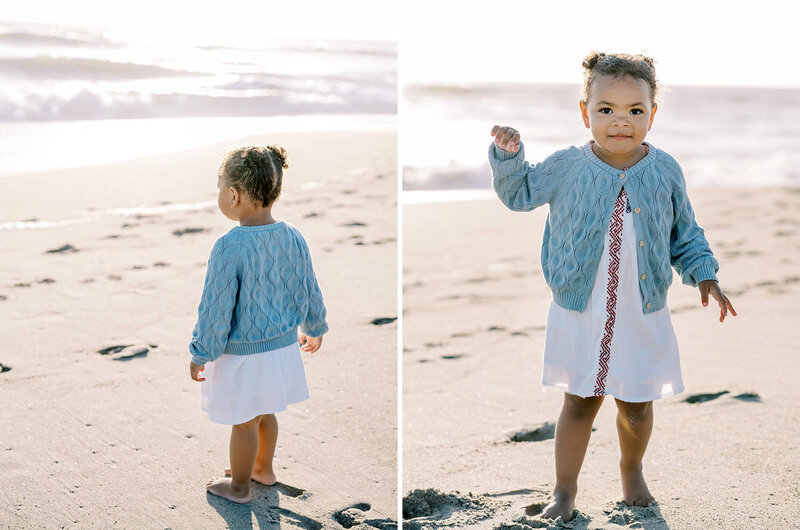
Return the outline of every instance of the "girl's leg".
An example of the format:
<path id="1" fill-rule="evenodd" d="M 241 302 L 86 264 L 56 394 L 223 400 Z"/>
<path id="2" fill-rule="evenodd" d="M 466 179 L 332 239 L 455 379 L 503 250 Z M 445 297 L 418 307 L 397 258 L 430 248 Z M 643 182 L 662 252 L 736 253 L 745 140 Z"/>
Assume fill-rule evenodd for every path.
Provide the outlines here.
<path id="1" fill-rule="evenodd" d="M 582 398 L 565 392 L 564 404 L 556 425 L 555 440 L 555 452 L 556 484 L 553 495 L 555 499 L 544 509 L 542 517 L 554 519 L 561 516 L 565 522 L 571 520 L 573 516 L 575 498 L 577 493 L 577 481 L 591 434 L 592 424 L 603 401 L 603 397 Z"/>
<path id="2" fill-rule="evenodd" d="M 257 454 L 252 475 L 252 479 L 260 483 L 267 485 L 271 485 L 275 484 L 277 480 L 273 468 L 273 458 L 275 453 L 278 434 L 278 423 L 275 414 L 261 415 L 261 420 L 259 424 L 259 441 Z"/>
<path id="3" fill-rule="evenodd" d="M 257 453 L 259 440 L 258 427 L 260 416 L 245 423 L 232 426 L 230 446 L 231 478 L 212 478 L 207 484 L 207 490 L 211 493 L 226 498 L 235 502 L 244 503 L 249 502 L 250 498 L 249 483 Z"/>
<path id="4" fill-rule="evenodd" d="M 277 481 L 273 468 L 273 460 L 275 452 L 278 434 L 278 423 L 275 414 L 259 415 L 260 420 L 258 428 L 259 441 L 258 445 L 258 449 L 251 478 L 255 481 L 265 485 L 274 485 Z M 229 468 L 224 471 L 228 477 L 231 473 L 231 469 Z"/>
<path id="5" fill-rule="evenodd" d="M 653 428 L 653 410 L 652 401 L 644 403 L 630 403 L 615 399 L 618 408 L 617 423 L 621 455 L 620 466 L 624 502 L 628 505 L 645 506 L 652 504 L 655 500 L 649 491 L 642 473 L 642 461 Z"/>

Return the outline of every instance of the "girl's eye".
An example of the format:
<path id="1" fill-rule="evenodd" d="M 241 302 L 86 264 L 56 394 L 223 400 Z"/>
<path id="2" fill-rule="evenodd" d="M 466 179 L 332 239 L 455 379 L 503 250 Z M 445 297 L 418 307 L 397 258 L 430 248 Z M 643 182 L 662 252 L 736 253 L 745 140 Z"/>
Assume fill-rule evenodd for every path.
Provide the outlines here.
<path id="1" fill-rule="evenodd" d="M 641 109 L 635 108 L 631 110 L 631 113 L 635 115 L 639 115 L 643 113 L 643 110 Z"/>
<path id="2" fill-rule="evenodd" d="M 599 109 L 599 112 L 605 114 L 609 114 L 611 113 L 611 109 L 607 107 L 606 107 Z"/>

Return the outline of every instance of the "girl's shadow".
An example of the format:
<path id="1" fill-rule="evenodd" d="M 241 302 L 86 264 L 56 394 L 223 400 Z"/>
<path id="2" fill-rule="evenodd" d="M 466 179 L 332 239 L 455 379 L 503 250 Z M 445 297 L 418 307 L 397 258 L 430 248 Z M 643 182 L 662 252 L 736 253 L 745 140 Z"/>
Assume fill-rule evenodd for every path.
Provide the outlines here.
<path id="1" fill-rule="evenodd" d="M 306 491 L 278 482 L 272 486 L 265 486 L 251 481 L 251 501 L 246 504 L 238 504 L 218 496 L 207 493 L 208 502 L 221 516 L 231 530 L 253 530 L 253 516 L 257 521 L 257 529 L 281 528 L 282 523 L 286 526 L 296 527 L 312 530 L 319 530 L 323 528 L 323 524 L 315 520 L 297 513 L 285 508 L 280 508 L 280 497 L 285 496 L 295 498 L 302 497 Z"/>

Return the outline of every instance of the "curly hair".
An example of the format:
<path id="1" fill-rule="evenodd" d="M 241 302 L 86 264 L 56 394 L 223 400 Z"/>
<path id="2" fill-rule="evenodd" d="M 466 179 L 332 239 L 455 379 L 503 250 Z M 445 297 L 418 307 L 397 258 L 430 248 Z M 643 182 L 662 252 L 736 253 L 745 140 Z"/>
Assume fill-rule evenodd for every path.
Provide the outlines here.
<path id="1" fill-rule="evenodd" d="M 582 65 L 584 69 L 584 81 L 582 97 L 583 102 L 587 103 L 590 97 L 592 84 L 598 75 L 606 75 L 618 78 L 628 76 L 648 82 L 651 103 L 655 103 L 659 85 L 657 81 L 653 59 L 639 54 L 635 55 L 623 54 L 607 54 L 593 50 L 583 61 Z"/>
<path id="2" fill-rule="evenodd" d="M 281 191 L 283 170 L 288 168 L 286 151 L 282 146 L 270 145 L 265 147 L 257 146 L 242 147 L 227 152 L 220 167 L 219 174 L 228 184 L 241 192 L 245 192 L 255 204 L 261 203 L 265 207 L 274 203 L 278 198 Z"/>

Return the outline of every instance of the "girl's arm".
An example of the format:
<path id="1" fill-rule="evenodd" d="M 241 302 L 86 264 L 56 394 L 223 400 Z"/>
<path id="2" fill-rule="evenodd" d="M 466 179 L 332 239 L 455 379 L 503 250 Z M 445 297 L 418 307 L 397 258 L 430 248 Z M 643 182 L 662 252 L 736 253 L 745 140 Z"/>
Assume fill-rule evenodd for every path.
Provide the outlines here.
<path id="1" fill-rule="evenodd" d="M 493 187 L 501 201 L 510 209 L 516 211 L 530 211 L 551 201 L 562 182 L 554 172 L 563 152 L 559 152 L 534 166 L 525 161 L 524 148 L 516 131 L 510 128 L 495 126 L 492 131 L 495 141 L 489 146 L 489 160 L 493 175 Z"/>
<path id="2" fill-rule="evenodd" d="M 729 311 L 733 316 L 737 315 L 733 305 L 720 288 L 716 276 L 719 266 L 704 235 L 703 229 L 697 225 L 692 207 L 687 194 L 685 180 L 682 171 L 678 165 L 679 185 L 673 191 L 673 213 L 674 217 L 670 240 L 671 262 L 681 276 L 684 284 L 699 287 L 702 306 L 707 307 L 709 294 L 718 302 L 720 309 L 720 316 L 719 320 L 722 324 Z"/>
<path id="3" fill-rule="evenodd" d="M 226 247 L 226 239 L 223 235 L 215 244 L 209 257 L 203 291 L 198 309 L 198 318 L 189 347 L 193 363 L 200 366 L 219 357 L 225 349 L 230 331 L 232 318 L 239 286 L 233 247 Z"/>
<path id="4" fill-rule="evenodd" d="M 681 168 L 677 168 L 678 181 L 673 188 L 672 200 L 673 210 L 673 224 L 670 236 L 670 257 L 671 263 L 681 277 L 683 283 L 695 287 L 702 281 L 707 280 L 717 281 L 716 273 L 720 268 L 704 235 L 704 231 L 696 222 L 694 212 L 688 197 L 685 180 Z"/>
<path id="5" fill-rule="evenodd" d="M 305 240 L 301 238 L 302 246 L 306 263 L 306 290 L 309 296 L 308 305 L 308 311 L 305 320 L 300 326 L 300 331 L 304 336 L 316 338 L 321 336 L 328 331 L 328 326 L 326 320 L 326 311 L 320 287 L 314 272 L 309 249 Z"/>

